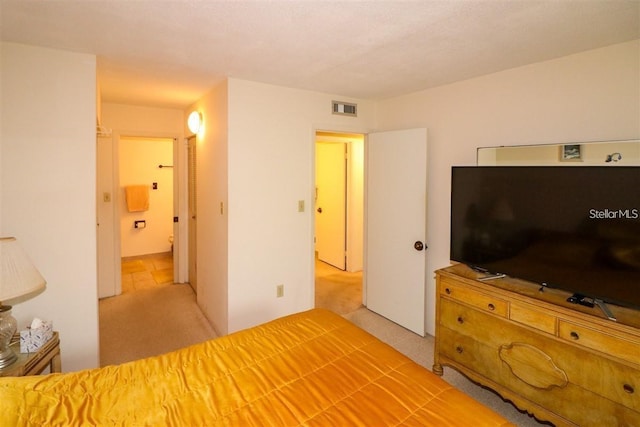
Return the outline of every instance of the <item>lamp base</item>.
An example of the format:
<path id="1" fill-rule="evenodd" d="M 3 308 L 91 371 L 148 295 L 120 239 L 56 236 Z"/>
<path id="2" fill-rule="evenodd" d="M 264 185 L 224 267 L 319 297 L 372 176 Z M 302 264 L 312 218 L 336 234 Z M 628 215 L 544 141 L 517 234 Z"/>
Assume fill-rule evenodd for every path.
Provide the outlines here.
<path id="1" fill-rule="evenodd" d="M 0 369 L 10 365 L 17 359 L 17 355 L 15 353 L 10 347 L 11 340 L 17 329 L 17 321 L 11 314 L 11 306 L 0 305 Z"/>
<path id="2" fill-rule="evenodd" d="M 10 365 L 16 361 L 17 360 L 17 356 L 14 351 L 10 348 L 9 347 L 2 351 L 0 353 L 0 369 L 2 369 Z"/>

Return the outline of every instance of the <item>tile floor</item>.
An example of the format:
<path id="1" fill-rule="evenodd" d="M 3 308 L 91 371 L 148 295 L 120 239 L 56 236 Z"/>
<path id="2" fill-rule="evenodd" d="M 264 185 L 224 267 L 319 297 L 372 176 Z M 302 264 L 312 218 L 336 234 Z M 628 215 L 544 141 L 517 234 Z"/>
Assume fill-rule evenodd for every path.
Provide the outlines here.
<path id="1" fill-rule="evenodd" d="M 173 283 L 173 255 L 171 252 L 122 258 L 121 262 L 122 284 L 122 291 L 123 293 L 156 287 L 160 285 L 169 284 Z"/>

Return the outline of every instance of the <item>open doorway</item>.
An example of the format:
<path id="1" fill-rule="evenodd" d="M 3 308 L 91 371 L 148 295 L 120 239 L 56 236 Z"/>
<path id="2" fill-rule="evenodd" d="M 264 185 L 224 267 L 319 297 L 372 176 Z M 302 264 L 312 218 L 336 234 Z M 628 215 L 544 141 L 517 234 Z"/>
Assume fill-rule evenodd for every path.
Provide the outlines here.
<path id="1" fill-rule="evenodd" d="M 346 314 L 359 308 L 363 302 L 362 276 L 363 262 L 363 250 L 364 174 L 364 135 L 319 131 L 316 133 L 315 218 L 315 306 L 329 309 L 340 314 Z"/>
<path id="2" fill-rule="evenodd" d="M 122 195 L 119 208 L 120 229 L 122 293 L 158 286 L 174 282 L 173 214 L 174 208 L 174 138 L 138 137 L 122 136 L 119 141 L 118 160 L 118 175 Z"/>

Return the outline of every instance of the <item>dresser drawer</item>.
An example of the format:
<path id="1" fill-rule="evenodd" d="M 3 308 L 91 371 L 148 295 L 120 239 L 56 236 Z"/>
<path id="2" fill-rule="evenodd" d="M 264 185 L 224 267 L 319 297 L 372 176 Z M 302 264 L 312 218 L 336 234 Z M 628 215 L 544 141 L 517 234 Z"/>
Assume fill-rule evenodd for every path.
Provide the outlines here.
<path id="1" fill-rule="evenodd" d="M 559 319 L 559 326 L 558 335 L 561 339 L 607 354 L 612 354 L 619 358 L 635 364 L 640 368 L 640 342 L 626 339 L 622 336 L 615 335 L 593 329 L 564 319 Z"/>
<path id="2" fill-rule="evenodd" d="M 434 372 L 442 374 L 444 365 L 454 367 L 473 380 L 495 390 L 505 398 L 542 420 L 548 420 L 559 426 L 603 427 L 608 426 L 640 426 L 640 311 L 627 310 L 619 313 L 620 322 L 609 322 L 568 304 L 564 295 L 554 292 L 537 292 L 535 284 L 507 277 L 500 281 L 486 282 L 475 280 L 476 274 L 463 265 L 455 265 L 437 272 L 437 300 L 436 351 L 434 359 Z"/>
<path id="3" fill-rule="evenodd" d="M 522 324 L 552 335 L 556 335 L 557 320 L 557 316 L 554 315 L 526 303 L 510 303 L 510 319 Z"/>
<path id="4" fill-rule="evenodd" d="M 632 409 L 640 414 L 640 371 L 624 364 L 611 361 L 603 364 L 601 359 L 586 356 L 582 358 L 578 368 L 571 367 L 567 369 L 571 381 L 585 389 L 591 390 L 595 393 L 609 400 L 620 404 Z M 579 352 L 575 356 L 580 357 Z"/>
<path id="5" fill-rule="evenodd" d="M 476 291 L 466 286 L 444 279 L 440 282 L 440 292 L 441 296 L 445 296 L 466 304 L 502 317 L 507 317 L 509 312 L 509 303 L 505 300 L 496 297 L 492 295 Z"/>
<path id="6" fill-rule="evenodd" d="M 640 372 L 634 367 L 593 356 L 578 347 L 565 343 L 548 334 L 537 334 L 522 328 L 517 323 L 496 317 L 452 301 L 444 300 L 441 304 L 441 325 L 438 338 L 441 354 L 464 368 L 477 373 L 547 408 L 565 409 L 565 401 L 577 401 L 586 398 L 594 404 L 589 410 L 610 406 L 617 417 L 640 417 Z M 590 413 L 591 419 L 600 420 L 601 424 L 583 421 L 580 425 L 616 425 L 615 422 L 605 421 L 604 414 L 596 418 Z M 588 414 L 585 409 L 579 416 Z"/>
<path id="7" fill-rule="evenodd" d="M 602 390 L 595 388 L 586 388 L 578 384 L 553 380 L 554 385 L 548 384 L 542 388 L 532 383 L 531 378 L 523 378 L 521 371 L 500 358 L 500 354 L 496 349 L 495 345 L 479 342 L 472 337 L 460 334 L 446 328 L 441 328 L 440 347 L 441 356 L 445 359 L 445 363 L 455 367 L 473 379 L 485 384 L 489 381 L 499 393 L 505 392 L 504 397 L 509 399 L 509 393 L 514 393 L 539 406 L 558 413 L 563 413 L 576 424 L 568 423 L 561 425 L 578 425 L 582 427 L 599 427 L 640 426 L 640 412 L 629 408 L 634 408 L 627 399 L 609 399 L 601 397 Z M 539 365 L 529 372 L 541 374 Z M 540 381 L 548 381 L 549 375 L 543 375 Z M 590 402 L 586 405 L 576 402 Z M 576 365 L 574 358 L 570 364 Z"/>

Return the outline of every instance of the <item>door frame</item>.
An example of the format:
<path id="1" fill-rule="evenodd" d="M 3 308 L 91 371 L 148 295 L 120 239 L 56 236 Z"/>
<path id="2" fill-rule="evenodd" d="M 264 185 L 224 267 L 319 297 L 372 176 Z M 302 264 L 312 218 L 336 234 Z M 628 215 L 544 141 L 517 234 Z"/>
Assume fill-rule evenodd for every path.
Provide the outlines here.
<path id="1" fill-rule="evenodd" d="M 316 274 L 315 263 L 315 207 L 316 153 L 316 145 L 318 133 L 330 133 L 344 135 L 361 135 L 363 138 L 363 146 L 366 153 L 366 142 L 369 131 L 363 130 L 360 128 L 348 128 L 332 125 L 313 126 L 312 131 L 311 143 L 312 147 L 311 152 L 311 181 L 310 198 L 313 211 L 311 215 L 311 246 L 310 250 L 311 260 L 311 278 L 310 282 L 312 287 L 311 298 L 311 306 L 315 307 L 315 278 Z M 363 275 L 362 290 L 362 303 L 366 306 L 366 281 Z M 366 255 L 364 252 L 366 247 L 366 236 L 363 231 L 362 253 L 363 265 L 363 272 L 365 267 L 364 262 Z M 350 265 L 349 256 L 347 256 L 346 267 L 346 271 L 350 271 Z M 349 207 L 349 192 L 347 189 L 347 204 L 346 208 L 348 213 Z M 347 147 L 348 155 L 351 156 L 351 144 L 347 143 Z M 347 169 L 347 182 L 350 178 L 350 171 Z M 349 229 L 348 219 L 345 225 L 345 230 Z M 363 219 L 363 228 L 366 220 L 366 212 Z M 347 253 L 351 250 L 347 242 Z M 348 230 L 345 234 L 348 243 Z M 363 210 L 365 205 L 366 199 L 363 202 Z M 366 198 L 366 191 L 363 197 Z M 363 169 L 363 175 L 366 173 Z"/>
<path id="2" fill-rule="evenodd" d="M 104 136 L 97 135 L 96 140 L 96 160 L 97 168 L 96 185 L 97 189 L 96 204 L 105 203 L 111 204 L 108 208 L 109 214 L 107 219 L 100 214 L 100 208 L 97 207 L 96 217 L 97 231 L 96 237 L 97 257 L 97 293 L 99 299 L 121 294 L 121 253 L 119 241 L 115 239 L 119 234 L 119 230 L 114 230 L 117 204 L 115 188 L 118 182 L 115 175 L 117 158 L 116 139 L 114 135 Z M 99 148 L 100 144 L 108 146 L 103 150 Z M 103 293 L 108 285 L 107 291 Z"/>
<path id="3" fill-rule="evenodd" d="M 186 202 L 187 192 L 185 188 L 186 184 L 186 152 L 187 148 L 183 137 L 173 133 L 153 132 L 123 132 L 115 133 L 114 150 L 114 192 L 116 196 L 113 201 L 119 205 L 120 192 L 116 190 L 120 188 L 119 177 L 119 151 L 121 138 L 164 138 L 173 140 L 173 218 L 178 217 L 178 222 L 173 221 L 173 229 L 174 237 L 173 247 L 174 283 L 185 283 L 187 279 L 187 255 L 186 251 L 188 247 L 186 243 L 188 222 L 186 221 L 187 215 L 186 211 L 187 207 Z M 116 207 L 115 217 L 116 239 L 115 244 L 117 248 L 119 257 L 116 261 L 120 264 L 120 250 L 121 244 L 120 235 L 120 210 Z"/>
<path id="4" fill-rule="evenodd" d="M 187 272 L 186 279 L 196 295 L 198 294 L 197 275 L 197 199 L 196 195 L 197 183 L 197 147 L 198 139 L 196 134 L 184 138 L 187 152 L 185 172 L 187 178 L 186 189 L 186 197 L 187 211 L 184 217 L 187 228 L 186 236 L 187 240 L 185 252 L 187 256 Z M 194 212 L 191 211 L 193 201 Z M 189 147 L 193 141 L 193 148 Z M 193 149 L 193 160 L 191 153 Z"/>
<path id="5" fill-rule="evenodd" d="M 367 272 L 367 250 L 368 238 L 366 230 L 367 228 L 367 194 L 368 191 L 366 183 L 367 170 L 366 161 L 368 146 L 368 141 L 370 133 L 385 132 L 385 130 L 366 130 L 361 128 L 347 127 L 343 127 L 335 125 L 315 125 L 312 127 L 311 142 L 312 147 L 310 163 L 311 167 L 311 177 L 310 200 L 315 200 L 315 178 L 316 174 L 315 161 L 315 149 L 316 137 L 318 132 L 324 132 L 342 134 L 358 134 L 363 135 L 364 139 L 363 143 L 365 162 L 363 169 L 365 184 L 363 199 L 363 224 L 364 228 L 363 235 L 363 247 L 362 251 L 363 257 L 363 273 Z M 315 243 L 313 238 L 315 234 L 315 215 L 311 215 L 311 242 L 310 246 L 311 266 L 311 278 L 310 282 L 312 287 L 310 305 L 314 308 L 315 286 Z M 426 251 L 425 258 L 425 267 L 426 271 L 424 281 L 425 286 L 424 295 L 424 331 L 428 330 L 427 326 L 428 322 L 427 318 L 429 302 L 432 297 L 429 293 L 427 277 L 430 265 L 432 265 L 432 256 L 430 251 Z M 362 287 L 362 301 L 363 305 L 367 306 L 367 279 L 366 274 L 363 274 Z M 428 241 L 427 233 L 429 228 L 425 228 L 425 242 Z"/>
<path id="6" fill-rule="evenodd" d="M 174 224 L 174 283 L 186 283 L 188 270 L 186 249 L 187 250 L 187 194 L 186 187 L 187 183 L 186 168 L 187 146 L 182 136 L 171 133 L 156 132 L 124 131 L 113 131 L 111 136 L 112 150 L 112 167 L 111 200 L 113 204 L 113 223 L 108 225 L 112 227 L 114 249 L 112 254 L 113 260 L 104 263 L 112 266 L 115 283 L 114 290 L 116 296 L 122 293 L 121 261 L 120 212 L 119 208 L 121 201 L 119 174 L 119 151 L 121 139 L 129 137 L 154 138 L 165 138 L 173 140 L 174 186 L 173 190 L 174 210 L 174 217 L 178 217 L 180 221 Z M 98 288 L 100 278 L 98 277 Z"/>

